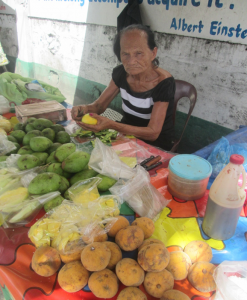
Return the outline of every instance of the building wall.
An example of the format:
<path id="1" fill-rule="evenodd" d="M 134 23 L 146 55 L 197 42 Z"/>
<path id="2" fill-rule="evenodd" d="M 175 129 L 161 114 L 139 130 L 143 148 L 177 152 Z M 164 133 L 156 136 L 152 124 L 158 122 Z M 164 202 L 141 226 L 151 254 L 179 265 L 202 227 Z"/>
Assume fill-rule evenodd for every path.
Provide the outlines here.
<path id="1" fill-rule="evenodd" d="M 5 51 L 14 61 L 17 56 L 16 67 L 16 72 L 24 76 L 30 76 L 44 81 L 59 88 L 70 103 L 88 102 L 96 99 L 110 80 L 112 69 L 118 62 L 112 51 L 112 44 L 116 31 L 116 27 L 68 22 L 64 21 L 32 18 L 27 16 L 27 5 L 26 1 L 20 1 L 20 6 L 17 11 L 18 19 L 13 15 L 0 14 L 0 40 Z M 198 99 L 192 116 L 235 130 L 241 125 L 247 125 L 247 87 L 246 83 L 247 49 L 246 45 L 224 42 L 155 32 L 158 48 L 158 56 L 161 67 L 167 70 L 177 79 L 181 79 L 190 82 L 196 87 L 198 94 Z M 182 112 L 187 112 L 188 106 L 187 101 L 182 101 L 177 108 Z M 120 106 L 119 97 L 115 105 Z"/>

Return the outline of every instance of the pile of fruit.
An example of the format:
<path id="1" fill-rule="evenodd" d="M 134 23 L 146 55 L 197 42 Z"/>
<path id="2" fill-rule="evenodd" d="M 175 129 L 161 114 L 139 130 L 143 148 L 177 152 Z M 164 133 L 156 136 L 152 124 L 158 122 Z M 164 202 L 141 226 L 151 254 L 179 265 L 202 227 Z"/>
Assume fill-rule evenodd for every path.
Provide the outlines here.
<path id="1" fill-rule="evenodd" d="M 55 198 L 45 204 L 44 208 L 46 212 L 55 207 L 61 204 L 64 199 L 72 200 L 68 191 L 70 187 L 80 181 L 88 179 L 97 176 L 99 177 L 97 192 L 92 200 L 98 199 L 99 195 L 98 191 L 103 192 L 109 189 L 116 181 L 113 179 L 99 174 L 93 170 L 88 168 L 88 164 L 90 157 L 88 153 L 81 151 L 76 151 L 76 145 L 70 142 L 70 136 L 60 124 L 53 124 L 50 120 L 42 118 L 38 119 L 30 117 L 25 124 L 17 123 L 11 132 L 11 126 L 8 120 L 4 120 L 0 125 L 4 127 L 10 133 L 7 137 L 16 147 L 16 149 L 4 155 L 0 156 L 0 162 L 4 162 L 11 154 L 19 154 L 20 156 L 16 163 L 19 171 L 31 170 L 36 167 L 41 167 L 38 174 L 30 183 L 26 191 L 27 197 L 24 199 L 15 185 L 16 181 L 20 186 L 20 177 L 10 174 L 7 169 L 2 169 L 0 188 L 0 194 L 4 199 L 10 196 L 9 205 L 17 204 L 25 200 L 30 201 L 29 196 L 34 196 L 43 195 L 52 192 L 59 191 L 62 195 Z M 84 190 L 84 196 L 93 195 Z M 4 203 L 0 198 L 0 212 L 1 210 L 1 202 Z M 12 193 L 4 195 L 4 192 Z M 80 193 L 79 198 L 83 198 Z"/>
<path id="2" fill-rule="evenodd" d="M 55 249 L 47 246 L 38 248 L 34 253 L 32 260 L 32 268 L 38 274 L 42 276 L 50 276 L 58 272 L 58 282 L 62 289 L 69 293 L 73 293 L 79 291 L 87 285 L 95 296 L 99 298 L 108 299 L 117 295 L 119 288 L 119 281 L 126 286 L 118 295 L 117 300 L 125 300 L 129 299 L 142 300 L 148 299 L 145 293 L 137 287 L 143 284 L 145 290 L 148 295 L 163 300 L 188 300 L 190 299 L 186 294 L 174 289 L 174 280 L 182 280 L 187 277 L 193 287 L 202 292 L 207 292 L 214 291 L 216 287 L 212 274 L 215 266 L 209 262 L 212 257 L 212 252 L 210 247 L 205 243 L 201 241 L 194 241 L 188 244 L 183 251 L 179 251 L 169 252 L 163 243 L 159 240 L 150 238 L 153 233 L 155 228 L 152 220 L 145 217 L 138 218 L 130 225 L 127 219 L 122 216 L 118 216 L 116 221 L 111 225 L 107 235 L 91 234 L 94 238 L 89 241 L 83 240 L 86 244 L 71 255 L 63 256 Z M 137 260 L 130 258 L 122 258 L 122 250 L 126 252 L 138 249 Z M 107 241 L 108 237 L 115 240 L 115 242 Z M 69 249 L 73 249 L 73 244 L 71 244 Z M 64 264 L 61 269 L 62 262 Z"/>

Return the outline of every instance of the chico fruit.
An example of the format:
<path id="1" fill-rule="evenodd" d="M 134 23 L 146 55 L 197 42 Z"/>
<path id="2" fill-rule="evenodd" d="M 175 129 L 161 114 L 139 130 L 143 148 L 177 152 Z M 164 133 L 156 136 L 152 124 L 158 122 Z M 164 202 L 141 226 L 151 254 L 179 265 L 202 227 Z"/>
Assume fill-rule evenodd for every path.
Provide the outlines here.
<path id="1" fill-rule="evenodd" d="M 85 114 L 82 118 L 81 122 L 82 121 L 84 123 L 92 125 L 96 125 L 97 123 L 97 119 L 96 119 L 92 117 L 88 114 Z"/>

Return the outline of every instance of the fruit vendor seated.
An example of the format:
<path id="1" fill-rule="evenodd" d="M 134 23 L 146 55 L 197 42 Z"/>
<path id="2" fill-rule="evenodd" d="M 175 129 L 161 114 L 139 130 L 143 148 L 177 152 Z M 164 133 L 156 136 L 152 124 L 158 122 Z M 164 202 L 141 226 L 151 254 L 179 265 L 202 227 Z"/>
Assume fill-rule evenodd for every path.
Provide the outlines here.
<path id="1" fill-rule="evenodd" d="M 166 150 L 171 150 L 174 130 L 173 126 L 172 115 L 174 102 L 175 86 L 175 80 L 169 72 L 159 67 L 159 63 L 156 57 L 157 53 L 157 47 L 154 38 L 154 34 L 149 28 L 142 25 L 132 25 L 125 28 L 116 35 L 113 49 L 117 57 L 122 64 L 114 68 L 112 74 L 112 78 L 109 84 L 97 100 L 91 104 L 87 105 L 74 106 L 71 113 L 74 120 L 78 121 L 78 125 L 84 129 L 96 132 L 105 129 L 113 129 L 121 133 L 135 136 L 150 144 Z M 116 122 L 102 116 L 100 116 L 120 91 L 122 99 L 123 118 L 121 122 Z M 97 120 L 97 125 L 91 125 L 81 122 L 81 116 L 88 113 Z"/>

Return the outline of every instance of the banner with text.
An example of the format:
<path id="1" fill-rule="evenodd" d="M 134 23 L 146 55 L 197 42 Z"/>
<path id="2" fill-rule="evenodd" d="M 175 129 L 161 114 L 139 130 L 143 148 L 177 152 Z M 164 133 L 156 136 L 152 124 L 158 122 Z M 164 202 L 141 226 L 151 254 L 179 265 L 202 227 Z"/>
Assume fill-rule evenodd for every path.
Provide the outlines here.
<path id="1" fill-rule="evenodd" d="M 235 0 L 139 0 L 141 13 L 144 24 L 151 26 L 151 29 L 160 32 L 187 36 L 224 41 L 235 43 L 247 44 L 247 20 L 245 16 L 247 9 L 247 1 Z M 128 0 L 33 0 L 29 2 L 29 16 L 33 17 L 95 24 L 113 26 L 117 26 L 117 17 L 128 3 Z"/>

